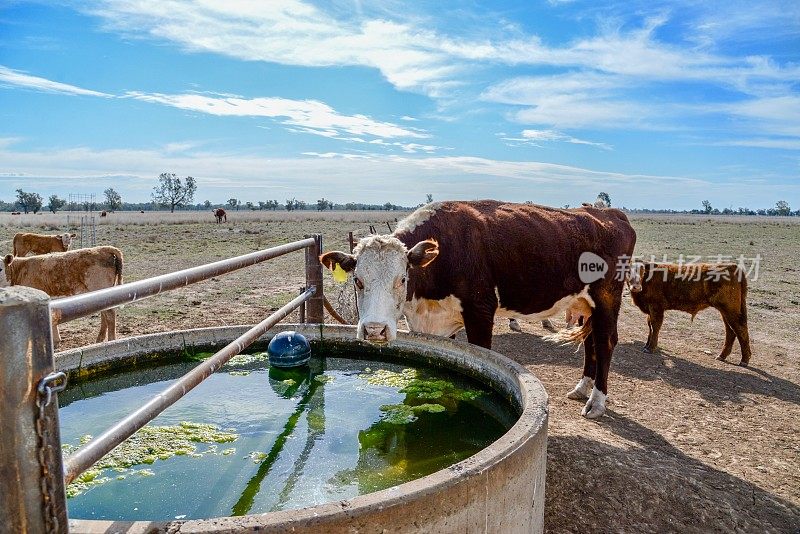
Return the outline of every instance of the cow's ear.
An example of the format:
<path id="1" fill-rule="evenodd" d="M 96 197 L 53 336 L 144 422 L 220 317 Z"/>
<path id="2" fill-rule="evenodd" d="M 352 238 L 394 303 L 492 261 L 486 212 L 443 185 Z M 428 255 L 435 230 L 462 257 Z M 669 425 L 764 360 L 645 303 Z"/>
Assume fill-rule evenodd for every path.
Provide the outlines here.
<path id="1" fill-rule="evenodd" d="M 407 256 L 410 265 L 414 267 L 425 267 L 435 260 L 439 254 L 439 246 L 437 241 L 433 239 L 418 242 L 414 247 L 408 251 Z"/>
<path id="2" fill-rule="evenodd" d="M 6 267 L 11 263 L 13 259 L 13 255 L 9 254 L 5 256 L 3 260 L 4 264 Z"/>
<path id="3" fill-rule="evenodd" d="M 335 270 L 337 264 L 346 272 L 350 272 L 355 269 L 357 261 L 355 256 L 338 251 L 332 251 L 322 254 L 319 258 L 320 262 L 327 268 L 332 271 Z"/>
<path id="4" fill-rule="evenodd" d="M 77 234 L 75 233 L 74 233 L 70 234 L 70 236 L 71 238 L 75 238 Z"/>

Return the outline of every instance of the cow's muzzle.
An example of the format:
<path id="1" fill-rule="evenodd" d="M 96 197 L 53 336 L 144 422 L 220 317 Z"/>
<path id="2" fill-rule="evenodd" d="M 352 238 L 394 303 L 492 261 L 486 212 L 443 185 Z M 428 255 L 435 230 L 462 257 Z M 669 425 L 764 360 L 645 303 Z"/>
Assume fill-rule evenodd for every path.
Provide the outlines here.
<path id="1" fill-rule="evenodd" d="M 363 323 L 363 339 L 372 343 L 386 343 L 389 341 L 388 334 L 388 326 L 386 323 L 372 322 Z"/>

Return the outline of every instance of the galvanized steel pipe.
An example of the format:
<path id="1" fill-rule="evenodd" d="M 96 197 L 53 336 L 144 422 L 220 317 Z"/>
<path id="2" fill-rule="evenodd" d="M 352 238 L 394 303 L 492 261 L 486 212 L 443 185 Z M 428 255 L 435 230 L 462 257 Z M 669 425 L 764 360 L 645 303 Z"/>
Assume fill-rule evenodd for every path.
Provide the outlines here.
<path id="1" fill-rule="evenodd" d="M 317 241 L 314 237 L 305 239 L 232 258 L 138 281 L 78 295 L 52 300 L 50 304 L 51 315 L 57 324 L 66 322 L 104 310 L 152 296 L 165 291 L 185 286 L 252 265 L 295 251 L 311 247 L 315 248 Z"/>
<path id="2" fill-rule="evenodd" d="M 76 451 L 64 460 L 65 485 L 70 483 L 81 473 L 90 467 L 110 451 L 152 420 L 159 414 L 178 400 L 225 364 L 230 359 L 245 349 L 302 303 L 310 299 L 316 293 L 316 287 L 311 287 L 301 294 L 193 369 L 144 405 L 107 430 L 98 437 Z"/>

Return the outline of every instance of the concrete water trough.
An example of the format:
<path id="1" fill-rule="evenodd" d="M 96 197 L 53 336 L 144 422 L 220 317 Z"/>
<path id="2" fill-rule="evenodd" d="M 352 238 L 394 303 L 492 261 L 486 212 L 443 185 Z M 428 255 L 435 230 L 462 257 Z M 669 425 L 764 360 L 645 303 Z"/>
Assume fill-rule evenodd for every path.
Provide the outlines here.
<path id="1" fill-rule="evenodd" d="M 397 341 L 382 349 L 408 360 L 456 370 L 488 385 L 508 399 L 519 416 L 512 428 L 496 441 L 473 456 L 427 476 L 383 490 L 348 499 L 304 508 L 241 516 L 169 521 L 113 521 L 70 519 L 68 528 L 74 533 L 143 532 L 232 532 L 255 531 L 304 533 L 452 532 L 535 533 L 543 531 L 548 408 L 547 394 L 538 379 L 521 366 L 495 352 L 464 343 L 433 336 L 399 333 Z M 189 348 L 200 350 L 219 348 L 243 333 L 247 326 L 196 329 L 132 337 L 63 352 L 56 355 L 56 367 L 75 377 L 127 368 L 133 363 L 152 362 L 161 355 Z M 314 346 L 329 350 L 346 350 L 352 357 L 375 355 L 376 347 L 356 341 L 353 327 L 289 324 L 283 324 L 269 331 L 258 344 L 265 343 L 279 331 L 294 330 L 305 335 Z"/>

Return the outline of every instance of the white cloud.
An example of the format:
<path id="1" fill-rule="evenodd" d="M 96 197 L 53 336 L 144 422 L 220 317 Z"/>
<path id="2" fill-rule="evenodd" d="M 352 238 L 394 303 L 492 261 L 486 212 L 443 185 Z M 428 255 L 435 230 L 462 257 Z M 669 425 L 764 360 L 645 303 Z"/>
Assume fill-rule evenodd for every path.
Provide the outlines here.
<path id="1" fill-rule="evenodd" d="M 77 95 L 103 97 L 111 97 L 112 95 L 50 80 L 36 76 L 34 76 L 0 65 L 0 85 L 7 85 L 27 88 L 39 91 L 72 95 Z"/>
<path id="2" fill-rule="evenodd" d="M 526 129 L 521 132 L 521 137 L 509 137 L 504 134 L 497 134 L 500 138 L 513 144 L 527 144 L 535 146 L 541 146 L 545 142 L 566 142 L 568 143 L 592 146 L 606 150 L 611 150 L 614 148 L 606 143 L 594 142 L 573 137 L 554 130 L 540 130 Z"/>
<path id="3" fill-rule="evenodd" d="M 213 97 L 200 94 L 180 94 L 170 95 L 154 93 L 130 92 L 126 95 L 139 100 L 162 104 L 182 109 L 220 116 L 248 116 L 278 118 L 283 118 L 283 124 L 294 127 L 298 130 L 328 137 L 335 137 L 344 133 L 355 135 L 365 135 L 383 138 L 409 137 L 416 138 L 430 137 L 419 131 L 400 127 L 391 123 L 376 121 L 363 115 L 342 115 L 323 102 L 311 100 L 296 100 L 273 97 L 247 99 L 236 97 Z"/>

